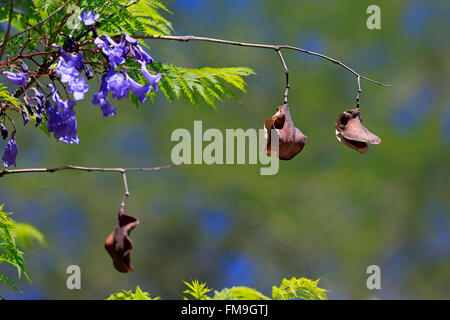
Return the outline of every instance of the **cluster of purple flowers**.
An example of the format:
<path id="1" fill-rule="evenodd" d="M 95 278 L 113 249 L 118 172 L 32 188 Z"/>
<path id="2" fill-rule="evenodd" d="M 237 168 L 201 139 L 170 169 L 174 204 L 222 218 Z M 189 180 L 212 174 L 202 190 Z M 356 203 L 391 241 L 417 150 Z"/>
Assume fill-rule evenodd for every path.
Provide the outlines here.
<path id="1" fill-rule="evenodd" d="M 116 114 L 116 107 L 111 106 L 107 92 L 112 91 L 112 97 L 118 100 L 129 96 L 130 91 L 137 96 L 141 104 L 145 101 L 147 95 L 152 89 L 156 91 L 162 74 L 151 74 L 147 69 L 147 64 L 151 64 L 154 60 L 139 44 L 137 40 L 126 34 L 117 42 L 109 36 L 105 34 L 99 37 L 95 28 L 95 21 L 99 18 L 99 14 L 95 14 L 92 10 L 82 12 L 79 18 L 92 32 L 95 38 L 94 42 L 108 60 L 108 72 L 102 75 L 100 89 L 93 97 L 92 104 L 99 105 L 103 113 L 103 118 Z M 48 132 L 52 133 L 57 140 L 68 144 L 78 144 L 80 141 L 77 135 L 77 122 L 74 109 L 76 103 L 70 99 L 63 100 L 54 85 L 50 84 L 48 86 L 52 91 L 47 97 L 35 88 L 31 88 L 34 92 L 34 96 L 30 98 L 26 95 L 25 102 L 25 107 L 21 106 L 24 125 L 28 123 L 32 115 L 36 121 L 36 127 L 41 124 L 44 116 L 47 120 L 46 125 Z M 65 35 L 68 41 L 67 50 L 53 43 L 53 47 L 57 48 L 60 57 L 55 71 L 62 83 L 67 83 L 67 88 L 75 101 L 83 100 L 90 87 L 81 75 L 82 72 L 89 81 L 93 76 L 93 72 L 83 63 L 83 55 L 79 53 L 68 53 L 76 49 L 75 41 L 69 36 Z M 124 71 L 115 71 L 130 57 L 134 59 L 141 65 L 141 75 L 150 82 L 143 85 L 134 80 Z M 2 159 L 5 167 L 14 167 L 18 150 L 14 130 L 8 142 Z M 19 73 L 11 72 L 3 72 L 11 82 L 20 86 L 25 86 L 27 82 L 28 67 L 23 63 L 23 72 Z M 8 135 L 7 129 L 1 124 L 1 135 L 5 140 Z M 29 100 L 35 100 L 35 104 L 31 105 Z M 53 99 L 53 106 L 50 101 L 49 96 Z"/>

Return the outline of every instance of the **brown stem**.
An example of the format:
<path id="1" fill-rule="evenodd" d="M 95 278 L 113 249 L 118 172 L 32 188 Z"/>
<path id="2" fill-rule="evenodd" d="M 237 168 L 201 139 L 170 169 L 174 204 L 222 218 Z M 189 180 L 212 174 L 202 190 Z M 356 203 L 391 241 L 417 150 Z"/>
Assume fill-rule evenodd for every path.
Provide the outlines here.
<path id="1" fill-rule="evenodd" d="M 280 58 L 284 69 L 285 70 L 286 82 L 286 88 L 284 96 L 284 104 L 288 104 L 288 95 L 290 86 L 289 81 L 289 71 L 287 67 L 286 63 L 280 50 L 278 49 L 276 49 L 276 51 Z"/>
<path id="2" fill-rule="evenodd" d="M 10 0 L 10 9 L 9 14 L 8 23 L 6 31 L 3 42 L 2 43 L 0 51 L 0 60 L 1 60 L 5 51 L 7 44 L 9 40 L 10 29 L 12 20 L 13 8 L 13 0 Z"/>
<path id="3" fill-rule="evenodd" d="M 110 168 L 94 167 L 90 167 L 76 166 L 70 165 L 54 168 L 38 168 L 16 169 L 12 170 L 8 169 L 3 169 L 5 170 L 0 171 L 0 178 L 4 176 L 9 174 L 30 173 L 51 173 L 59 171 L 68 170 L 72 170 L 92 172 L 115 172 L 124 173 L 134 171 L 139 171 L 143 172 L 148 171 L 157 171 L 170 168 L 177 166 L 176 164 L 164 165 L 166 166 L 143 168 Z"/>
<path id="4" fill-rule="evenodd" d="M 273 45 L 267 44 L 249 43 L 218 39 L 212 38 L 192 36 L 193 35 L 185 36 L 176 36 L 154 35 L 136 35 L 135 38 L 138 39 L 153 39 L 172 40 L 184 42 L 193 41 L 197 41 L 218 43 L 237 46 L 258 48 L 269 49 L 278 51 L 283 49 L 296 51 L 319 57 L 334 63 L 344 68 L 349 71 L 357 77 L 376 84 L 381 86 L 390 87 L 391 85 L 382 83 L 364 76 L 360 74 L 350 67 L 340 61 L 319 53 L 296 47 L 288 45 Z"/>
<path id="5" fill-rule="evenodd" d="M 35 28 L 43 23 L 44 23 L 53 16 L 59 12 L 68 4 L 73 0 L 69 0 L 66 2 L 60 7 L 51 14 L 44 19 L 22 31 L 18 33 L 13 35 L 10 39 L 13 39 L 17 37 L 18 36 L 22 35 L 22 34 Z M 13 2 L 13 0 L 10 1 Z"/>

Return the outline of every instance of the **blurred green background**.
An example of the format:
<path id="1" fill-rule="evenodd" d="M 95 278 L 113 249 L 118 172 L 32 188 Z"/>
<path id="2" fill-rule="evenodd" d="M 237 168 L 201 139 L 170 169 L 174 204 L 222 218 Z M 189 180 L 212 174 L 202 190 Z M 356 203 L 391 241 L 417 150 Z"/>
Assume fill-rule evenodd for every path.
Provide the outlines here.
<path id="1" fill-rule="evenodd" d="M 266 294 L 285 277 L 321 278 L 320 286 L 327 289 L 330 299 L 413 299 L 450 298 L 450 99 L 448 83 L 450 76 L 450 3 L 446 1 L 330 1 L 170 0 L 164 1 L 175 14 L 167 16 L 173 22 L 176 36 L 190 34 L 242 41 L 293 45 L 321 52 L 338 59 L 374 79 L 393 84 L 393 88 L 383 88 L 364 81 L 361 107 L 364 124 L 383 140 L 363 156 L 336 141 L 333 125 L 338 114 L 355 106 L 356 82 L 352 74 L 328 61 L 287 50 L 284 55 L 291 73 L 290 105 L 294 123 L 309 137 L 305 150 L 292 160 L 281 162 L 277 176 L 261 176 L 256 165 L 190 165 L 158 172 L 130 173 L 128 177 L 131 194 L 126 210 L 139 218 L 141 223 L 132 233 L 135 246 L 131 258 L 136 270 L 129 274 L 118 274 L 102 245 L 114 227 L 123 189 L 121 175 L 113 173 L 62 172 L 53 174 L 10 175 L 0 179 L 0 200 L 17 220 L 34 224 L 46 235 L 48 246 L 27 252 L 25 256 L 32 284 L 22 280 L 17 283 L 23 294 L 2 286 L 0 292 L 3 297 L 13 299 L 103 299 L 111 293 L 140 286 L 154 296 L 179 299 L 184 288 L 182 281 L 197 277 L 216 289 L 238 285 L 252 286 Z M 160 61 L 187 67 L 218 66 L 249 66 L 258 74 L 248 78 L 248 94 L 237 94 L 241 102 L 227 101 L 218 104 L 218 112 L 203 103 L 198 109 L 183 100 L 169 104 L 160 91 L 154 104 L 147 102 L 138 109 L 124 99 L 117 103 L 118 116 L 102 119 L 100 109 L 87 101 L 76 106 L 80 145 L 58 143 L 30 125 L 20 129 L 17 139 L 19 145 L 18 168 L 59 166 L 69 164 L 110 167 L 139 167 L 163 165 L 170 162 L 171 132 L 178 127 L 193 130 L 193 120 L 203 120 L 203 128 L 260 128 L 282 102 L 284 76 L 278 56 L 269 50 L 233 47 L 206 43 L 182 43 L 154 40 L 148 42 L 151 55 Z M 66 267 L 72 264 L 80 265 L 82 273 L 82 291 L 66 289 Z M 381 6 L 382 30 L 368 30 L 366 8 L 375 3 Z M 373 264 L 380 266 L 382 275 L 381 290 L 368 290 L 366 268 Z M 91 86 L 89 98 L 96 91 Z"/>

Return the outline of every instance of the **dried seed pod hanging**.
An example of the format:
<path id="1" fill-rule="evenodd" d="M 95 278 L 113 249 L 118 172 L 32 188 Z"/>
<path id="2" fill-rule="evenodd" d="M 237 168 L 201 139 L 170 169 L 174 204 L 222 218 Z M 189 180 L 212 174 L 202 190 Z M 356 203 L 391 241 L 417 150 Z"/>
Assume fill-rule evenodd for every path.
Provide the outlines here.
<path id="1" fill-rule="evenodd" d="M 266 120 L 264 125 L 265 139 L 261 146 L 261 151 L 269 156 L 273 153 L 278 155 L 279 159 L 284 160 L 290 160 L 304 148 L 307 137 L 297 128 L 295 126 L 291 118 L 289 106 L 286 103 L 285 105 L 279 106 L 276 114 L 269 119 Z M 276 132 L 279 140 L 278 147 L 279 150 L 272 150 L 271 135 L 271 131 L 273 128 Z"/>
<path id="2" fill-rule="evenodd" d="M 362 121 L 360 115 L 360 108 L 355 108 L 344 112 L 339 115 L 336 121 L 336 136 L 338 140 L 353 149 L 360 153 L 364 153 L 368 151 L 368 143 L 373 144 L 378 144 L 382 141 L 379 137 L 370 132 L 367 128 L 362 125 Z"/>
<path id="3" fill-rule="evenodd" d="M 129 235 L 134 228 L 140 223 L 137 218 L 131 215 L 125 214 L 125 209 L 122 205 L 119 211 L 118 224 L 115 229 L 108 237 L 105 242 L 105 248 L 110 255 L 113 260 L 113 265 L 119 272 L 126 273 L 130 271 L 133 271 L 134 267 L 131 263 L 130 254 L 133 247 L 132 241 Z"/>

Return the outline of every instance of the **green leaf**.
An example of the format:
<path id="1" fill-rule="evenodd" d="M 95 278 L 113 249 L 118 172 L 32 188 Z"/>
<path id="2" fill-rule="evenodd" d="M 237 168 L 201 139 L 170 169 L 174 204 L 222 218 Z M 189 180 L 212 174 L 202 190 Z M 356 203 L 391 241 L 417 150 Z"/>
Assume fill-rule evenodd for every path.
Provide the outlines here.
<path id="1" fill-rule="evenodd" d="M 326 300 L 327 298 L 325 292 L 328 291 L 317 286 L 320 279 L 313 281 L 306 278 L 298 278 L 293 277 L 291 280 L 283 279 L 281 285 L 278 287 L 274 286 L 272 289 L 272 296 L 274 300 L 286 300 L 299 298 L 307 300 Z"/>
<path id="2" fill-rule="evenodd" d="M 207 300 L 211 299 L 205 294 L 211 291 L 211 289 L 207 288 L 207 287 L 206 283 L 201 282 L 197 279 L 193 279 L 191 283 L 184 281 L 183 280 L 184 284 L 190 289 L 186 289 L 183 293 L 191 295 L 193 297 L 198 300 Z M 187 299 L 186 296 L 185 299 Z"/>
<path id="3" fill-rule="evenodd" d="M 157 297 L 152 299 L 149 294 L 148 292 L 143 292 L 140 288 L 139 286 L 136 287 L 136 291 L 134 294 L 131 290 L 129 291 L 124 290 L 121 292 L 112 294 L 105 300 L 158 300 L 161 298 Z"/>
<path id="4" fill-rule="evenodd" d="M 36 242 L 41 245 L 45 246 L 46 244 L 45 238 L 43 234 L 37 229 L 33 226 L 29 224 L 23 223 L 16 223 L 16 238 L 18 242 L 23 248 L 27 249 L 31 248 L 34 242 Z"/>
<path id="5" fill-rule="evenodd" d="M 160 83 L 160 87 L 169 101 L 172 101 L 178 98 L 186 97 L 193 104 L 198 106 L 201 100 L 215 108 L 215 100 L 221 101 L 225 98 L 237 99 L 231 88 L 232 86 L 245 93 L 246 84 L 243 77 L 254 74 L 252 69 L 244 67 L 212 68 L 209 67 L 197 69 L 177 67 L 171 64 L 163 64 L 155 62 L 149 66 L 153 71 L 162 73 L 162 77 Z"/>
<path id="6" fill-rule="evenodd" d="M 215 291 L 214 300 L 269 300 L 271 299 L 254 289 L 248 287 L 240 286 L 238 287 L 226 288 L 220 291 Z"/>
<path id="7" fill-rule="evenodd" d="M 34 239 L 41 243 L 45 243 L 43 235 L 35 228 L 27 224 L 18 224 L 9 216 L 13 213 L 3 212 L 4 205 L 0 205 L 0 264 L 5 263 L 9 264 L 17 270 L 19 280 L 22 274 L 30 281 L 25 268 L 25 261 L 23 257 L 23 253 L 16 244 L 18 242 L 24 245 L 31 242 Z M 0 273 L 0 282 L 2 282 L 17 290 L 12 280 L 6 276 Z"/>

